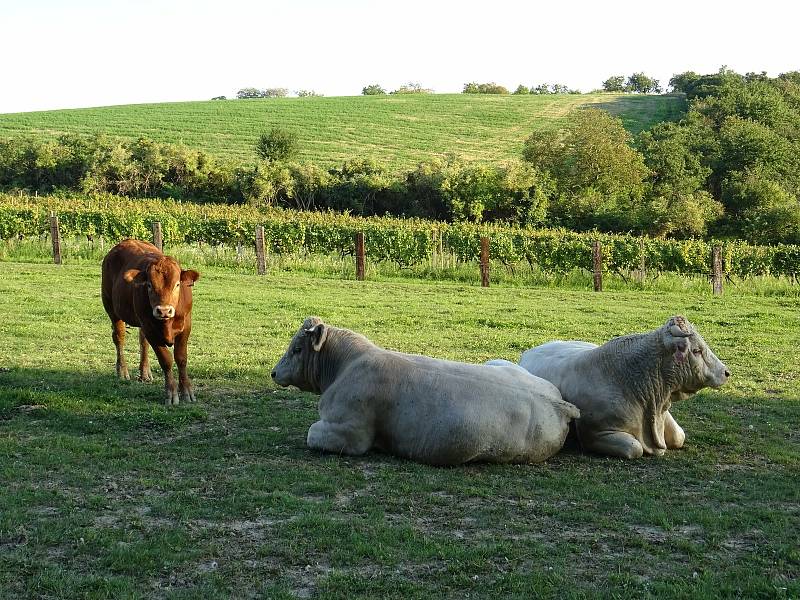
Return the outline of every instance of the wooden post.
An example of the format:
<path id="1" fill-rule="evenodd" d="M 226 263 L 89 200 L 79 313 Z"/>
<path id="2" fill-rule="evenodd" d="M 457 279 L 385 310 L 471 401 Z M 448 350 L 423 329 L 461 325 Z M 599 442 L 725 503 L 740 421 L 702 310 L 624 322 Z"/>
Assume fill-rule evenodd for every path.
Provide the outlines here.
<path id="1" fill-rule="evenodd" d="M 62 264 L 62 256 L 61 239 L 57 214 L 51 211 L 50 214 L 50 226 L 52 243 L 52 247 L 54 263 L 59 265 Z"/>
<path id="2" fill-rule="evenodd" d="M 365 257 L 364 232 L 358 232 L 355 237 L 356 253 L 356 276 L 357 280 L 365 280 Z"/>
<path id="3" fill-rule="evenodd" d="M 723 291 L 723 272 L 721 252 L 721 247 L 717 245 L 712 248 L 712 290 L 714 295 L 722 295 Z"/>
<path id="4" fill-rule="evenodd" d="M 161 223 L 155 220 L 152 224 L 153 245 L 157 247 L 161 251 L 163 251 L 163 240 L 161 227 Z"/>
<path id="5" fill-rule="evenodd" d="M 243 259 L 243 247 L 241 242 L 237 242 L 236 247 L 236 251 L 237 263 L 241 263 Z"/>
<path id="6" fill-rule="evenodd" d="M 593 275 L 594 291 L 598 292 L 602 291 L 602 252 L 601 243 L 598 241 L 593 241 Z"/>
<path id="7" fill-rule="evenodd" d="M 639 243 L 640 256 L 639 273 L 639 282 L 641 283 L 645 281 L 646 277 L 646 251 L 644 238 L 640 236 Z"/>
<path id="8" fill-rule="evenodd" d="M 266 271 L 265 251 L 264 242 L 264 229 L 262 225 L 257 225 L 255 233 L 256 254 L 257 260 L 257 269 L 259 275 L 264 275 Z"/>
<path id="9" fill-rule="evenodd" d="M 482 287 L 489 287 L 489 281 L 490 277 L 489 268 L 489 241 L 488 237 L 481 237 L 480 240 L 481 247 L 480 262 L 481 284 Z"/>

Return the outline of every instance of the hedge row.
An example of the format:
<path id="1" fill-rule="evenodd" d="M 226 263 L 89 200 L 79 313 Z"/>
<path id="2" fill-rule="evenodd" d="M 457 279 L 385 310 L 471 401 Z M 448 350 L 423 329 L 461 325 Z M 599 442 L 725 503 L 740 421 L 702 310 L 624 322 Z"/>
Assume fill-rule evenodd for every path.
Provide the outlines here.
<path id="1" fill-rule="evenodd" d="M 591 269 L 592 242 L 598 240 L 603 244 L 604 269 L 623 272 L 638 269 L 643 263 L 649 271 L 702 274 L 710 271 L 711 245 L 721 244 L 726 273 L 742 277 L 757 275 L 783 275 L 797 277 L 800 272 L 800 245 L 756 246 L 737 241 L 670 240 L 622 235 L 522 228 L 465 223 L 452 224 L 414 219 L 375 217 L 358 217 L 337 213 L 304 212 L 276 209 L 261 210 L 240 206 L 194 204 L 160 200 L 133 200 L 112 196 L 83 199 L 0 195 L 0 239 L 40 236 L 49 232 L 49 212 L 58 213 L 62 236 L 103 236 L 112 242 L 127 237 L 150 239 L 152 222 L 160 221 L 165 244 L 192 243 L 225 244 L 252 243 L 256 225 L 263 225 L 270 251 L 276 253 L 352 253 L 354 234 L 359 231 L 365 232 L 368 259 L 393 261 L 405 267 L 427 261 L 440 244 L 445 252 L 452 252 L 462 261 L 477 259 L 480 251 L 480 237 L 489 236 L 491 258 L 507 263 L 527 261 L 546 272 L 562 273 L 577 269 Z"/>

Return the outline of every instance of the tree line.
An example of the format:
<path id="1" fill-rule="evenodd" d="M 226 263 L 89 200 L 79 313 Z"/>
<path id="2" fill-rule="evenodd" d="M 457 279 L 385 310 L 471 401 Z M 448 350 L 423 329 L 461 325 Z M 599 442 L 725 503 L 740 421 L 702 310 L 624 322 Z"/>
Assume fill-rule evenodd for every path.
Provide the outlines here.
<path id="1" fill-rule="evenodd" d="M 53 141 L 25 137 L 0 140 L 0 188 L 45 192 L 57 190 L 269 206 L 283 206 L 307 210 L 338 210 L 360 215 L 390 215 L 427 218 L 455 222 L 501 222 L 524 226 L 563 227 L 579 231 L 630 232 L 677 238 L 712 236 L 739 237 L 755 243 L 800 242 L 800 72 L 788 73 L 772 79 L 762 74 L 740 75 L 724 68 L 712 75 L 679 74 L 670 83 L 687 94 L 687 111 L 680 121 L 663 122 L 634 137 L 626 131 L 620 119 L 597 109 L 579 109 L 559 127 L 537 131 L 528 136 L 520 158 L 500 164 L 475 163 L 453 156 L 425 160 L 409 171 L 397 172 L 372 159 L 351 159 L 330 170 L 298 158 L 297 135 L 280 127 L 259 136 L 253 163 L 221 161 L 201 151 L 145 139 L 121 140 L 104 136 L 64 136 Z"/>

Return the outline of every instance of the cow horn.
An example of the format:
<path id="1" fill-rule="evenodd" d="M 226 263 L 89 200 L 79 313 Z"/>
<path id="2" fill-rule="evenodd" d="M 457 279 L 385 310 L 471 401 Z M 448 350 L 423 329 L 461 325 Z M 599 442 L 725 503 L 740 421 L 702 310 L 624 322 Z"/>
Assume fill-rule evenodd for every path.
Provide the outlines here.
<path id="1" fill-rule="evenodd" d="M 673 336 L 678 337 L 689 337 L 694 333 L 688 325 L 687 321 L 682 317 L 675 317 L 672 321 L 670 328 L 670 332 Z"/>

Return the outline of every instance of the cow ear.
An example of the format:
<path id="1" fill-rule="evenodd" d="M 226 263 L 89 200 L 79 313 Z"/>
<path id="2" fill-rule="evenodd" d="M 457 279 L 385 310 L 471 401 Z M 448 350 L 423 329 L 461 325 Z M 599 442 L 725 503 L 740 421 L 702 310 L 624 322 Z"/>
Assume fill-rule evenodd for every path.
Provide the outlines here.
<path id="1" fill-rule="evenodd" d="M 180 279 L 183 284 L 191 287 L 200 277 L 199 271 L 191 270 L 182 270 Z"/>
<path id="2" fill-rule="evenodd" d="M 309 336 L 312 342 L 312 347 L 315 352 L 319 352 L 322 348 L 327 338 L 328 332 L 327 326 L 323 323 L 319 323 L 311 328 L 305 330 L 307 336 Z"/>
<path id="3" fill-rule="evenodd" d="M 147 280 L 147 273 L 138 269 L 129 269 L 124 272 L 123 277 L 124 280 L 129 283 L 132 283 L 136 286 L 140 286 L 145 284 Z"/>
<path id="4" fill-rule="evenodd" d="M 687 359 L 690 346 L 688 340 L 684 338 L 685 339 L 675 339 L 674 344 L 674 353 L 673 355 L 675 362 L 680 364 L 684 363 Z"/>

